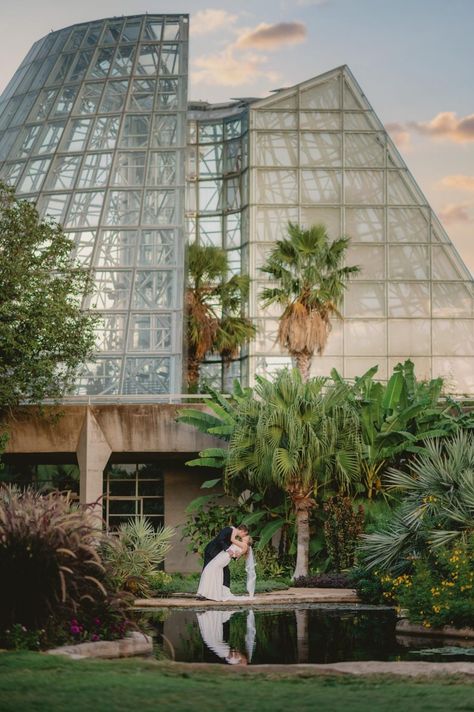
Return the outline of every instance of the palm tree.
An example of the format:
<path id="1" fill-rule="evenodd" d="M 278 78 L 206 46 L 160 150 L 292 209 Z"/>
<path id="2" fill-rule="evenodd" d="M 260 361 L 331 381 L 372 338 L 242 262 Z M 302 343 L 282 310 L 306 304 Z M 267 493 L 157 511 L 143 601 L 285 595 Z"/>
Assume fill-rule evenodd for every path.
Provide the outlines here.
<path id="1" fill-rule="evenodd" d="M 342 318 L 338 310 L 349 275 L 359 272 L 358 266 L 343 266 L 349 238 L 344 237 L 331 241 L 324 225 L 316 225 L 306 230 L 290 222 L 288 226 L 288 238 L 278 241 L 261 269 L 278 285 L 262 290 L 261 299 L 264 308 L 276 303 L 284 308 L 279 324 L 278 341 L 293 357 L 304 380 L 309 378 L 312 359 L 315 352 L 321 355 L 324 351 L 331 328 L 331 319 L 333 315 Z"/>
<path id="2" fill-rule="evenodd" d="M 298 371 L 281 371 L 274 382 L 258 377 L 253 397 L 242 400 L 237 409 L 234 429 L 230 439 L 225 471 L 227 483 L 234 478 L 247 478 L 249 488 L 261 492 L 274 485 L 290 496 L 295 512 L 297 527 L 297 556 L 294 578 L 308 574 L 309 553 L 309 513 L 323 493 L 336 490 L 347 490 L 359 470 L 360 442 L 357 413 L 347 400 L 347 386 L 329 385 L 326 379 L 318 378 L 305 382 Z"/>
<path id="3" fill-rule="evenodd" d="M 227 365 L 238 353 L 240 347 L 256 333 L 255 327 L 248 318 L 243 315 L 243 302 L 248 294 L 250 281 L 248 276 L 234 275 L 228 278 L 229 267 L 226 252 L 218 247 L 204 246 L 195 243 L 189 246 L 187 253 L 186 322 L 187 357 L 187 384 L 190 391 L 198 389 L 201 364 L 208 353 L 218 354 Z"/>
<path id="4" fill-rule="evenodd" d="M 394 513 L 393 518 L 381 531 L 363 536 L 362 552 L 367 566 L 397 573 L 407 569 L 414 557 L 460 539 L 467 541 L 474 536 L 474 431 L 462 430 L 452 437 L 426 441 L 425 451 L 409 462 L 407 470 L 389 469 L 387 480 L 389 489 L 402 493 L 404 497 L 402 504 Z"/>

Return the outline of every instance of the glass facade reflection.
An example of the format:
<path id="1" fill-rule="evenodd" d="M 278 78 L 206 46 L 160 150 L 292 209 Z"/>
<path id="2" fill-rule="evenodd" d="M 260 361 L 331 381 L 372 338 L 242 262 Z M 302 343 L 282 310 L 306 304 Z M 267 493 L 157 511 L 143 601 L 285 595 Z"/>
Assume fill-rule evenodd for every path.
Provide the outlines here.
<path id="1" fill-rule="evenodd" d="M 383 380 L 398 361 L 412 357 L 420 377 L 444 375 L 453 391 L 474 394 L 474 315 L 472 278 L 348 68 L 342 67 L 261 100 L 247 99 L 216 105 L 187 101 L 188 20 L 186 15 L 144 15 L 85 23 L 52 33 L 33 46 L 0 99 L 0 178 L 15 187 L 20 196 L 36 202 L 41 213 L 59 220 L 74 242 L 74 256 L 94 273 L 96 292 L 84 307 L 95 306 L 102 318 L 97 333 L 97 358 L 81 373 L 77 395 L 139 397 L 181 392 L 185 233 L 188 240 L 225 248 L 232 271 L 249 273 L 253 281 L 247 310 L 258 326 L 258 336 L 227 369 L 211 358 L 202 367 L 203 380 L 225 389 L 234 376 L 251 383 L 256 372 L 269 374 L 291 362 L 276 344 L 279 311 L 261 309 L 257 296 L 266 283 L 260 269 L 274 241 L 284 235 L 289 220 L 306 225 L 323 222 L 334 237 L 344 233 L 352 238 L 348 262 L 361 265 L 361 273 L 351 282 L 343 305 L 344 321 L 335 323 L 324 356 L 314 359 L 313 374 L 328 374 L 334 366 L 346 377 L 358 375 L 377 362 Z"/>
<path id="2" fill-rule="evenodd" d="M 0 99 L 0 178 L 13 185 L 20 196 L 37 202 L 39 212 L 60 221 L 74 242 L 75 257 L 94 274 L 96 292 L 84 307 L 95 307 L 102 317 L 97 332 L 97 359 L 82 372 L 77 388 L 77 395 L 128 395 L 180 393 L 182 389 L 182 352 L 184 225 L 184 190 L 187 90 L 188 21 L 187 15 L 145 15 L 80 24 L 48 35 L 34 45 Z"/>

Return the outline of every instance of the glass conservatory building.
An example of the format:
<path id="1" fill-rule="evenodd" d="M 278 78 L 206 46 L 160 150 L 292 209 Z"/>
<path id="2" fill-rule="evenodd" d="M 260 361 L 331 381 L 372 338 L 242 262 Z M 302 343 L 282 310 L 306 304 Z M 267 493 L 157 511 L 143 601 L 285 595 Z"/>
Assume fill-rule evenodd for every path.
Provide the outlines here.
<path id="1" fill-rule="evenodd" d="M 259 327 L 257 337 L 226 371 L 212 358 L 203 366 L 203 377 L 223 387 L 235 376 L 251 382 L 256 373 L 271 373 L 291 361 L 276 345 L 278 313 L 258 305 L 264 278 L 259 269 L 274 241 L 284 235 L 289 220 L 305 225 L 324 223 L 333 237 L 346 233 L 352 239 L 348 261 L 361 266 L 361 273 L 350 283 L 343 305 L 344 320 L 334 324 L 324 356 L 313 359 L 314 374 L 328 374 L 334 366 L 344 376 L 353 378 L 378 363 L 380 379 L 385 379 L 397 362 L 412 357 L 419 377 L 444 376 L 453 392 L 474 394 L 474 325 L 473 280 L 347 66 L 343 66 L 262 99 L 242 99 L 219 105 L 187 101 L 188 15 L 144 15 L 85 23 L 49 34 L 32 48 L 0 99 L 0 178 L 13 186 L 21 197 L 35 201 L 41 214 L 54 216 L 74 240 L 76 258 L 93 271 L 96 289 L 92 302 L 103 317 L 97 336 L 97 359 L 86 368 L 77 385 L 77 394 L 99 402 L 109 398 L 138 401 L 182 393 L 184 260 L 186 240 L 222 246 L 228 253 L 231 270 L 249 273 L 253 282 L 247 311 Z"/>

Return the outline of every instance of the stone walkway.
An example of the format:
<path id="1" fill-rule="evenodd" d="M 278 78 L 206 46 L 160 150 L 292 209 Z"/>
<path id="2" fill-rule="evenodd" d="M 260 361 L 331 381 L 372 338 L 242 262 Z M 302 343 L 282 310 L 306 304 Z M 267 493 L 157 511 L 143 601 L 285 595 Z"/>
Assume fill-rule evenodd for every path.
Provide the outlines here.
<path id="1" fill-rule="evenodd" d="M 351 589 L 305 588 L 290 588 L 283 590 L 258 594 L 252 599 L 242 597 L 222 602 L 206 600 L 199 600 L 194 596 L 179 596 L 179 594 L 166 598 L 155 598 L 139 599 L 135 600 L 135 606 L 139 608 L 219 608 L 231 608 L 250 607 L 255 608 L 263 606 L 280 606 L 300 604 L 331 603 L 358 603 L 359 601 L 355 590 Z"/>

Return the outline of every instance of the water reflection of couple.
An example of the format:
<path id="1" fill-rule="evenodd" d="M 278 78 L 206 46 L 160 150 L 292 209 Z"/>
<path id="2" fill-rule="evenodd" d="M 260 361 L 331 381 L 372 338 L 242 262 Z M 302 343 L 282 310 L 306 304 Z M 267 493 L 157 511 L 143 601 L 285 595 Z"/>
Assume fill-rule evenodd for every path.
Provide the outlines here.
<path id="1" fill-rule="evenodd" d="M 255 619 L 253 610 L 249 610 L 247 614 L 245 646 L 246 652 L 244 653 L 230 646 L 226 639 L 227 637 L 224 632 L 224 625 L 229 622 L 231 616 L 237 611 L 215 610 L 208 610 L 201 613 L 196 613 L 201 635 L 204 642 L 209 649 L 228 664 L 239 665 L 246 665 L 251 662 L 255 641 Z"/>
<path id="2" fill-rule="evenodd" d="M 197 598 L 218 601 L 223 601 L 247 598 L 234 596 L 230 590 L 230 575 L 229 564 L 232 559 L 237 559 L 243 556 L 246 561 L 247 583 L 247 589 L 250 599 L 254 594 L 256 577 L 254 560 L 248 528 L 243 524 L 238 527 L 226 527 L 206 546 L 204 558 L 204 566 L 201 576 L 197 593 Z"/>

